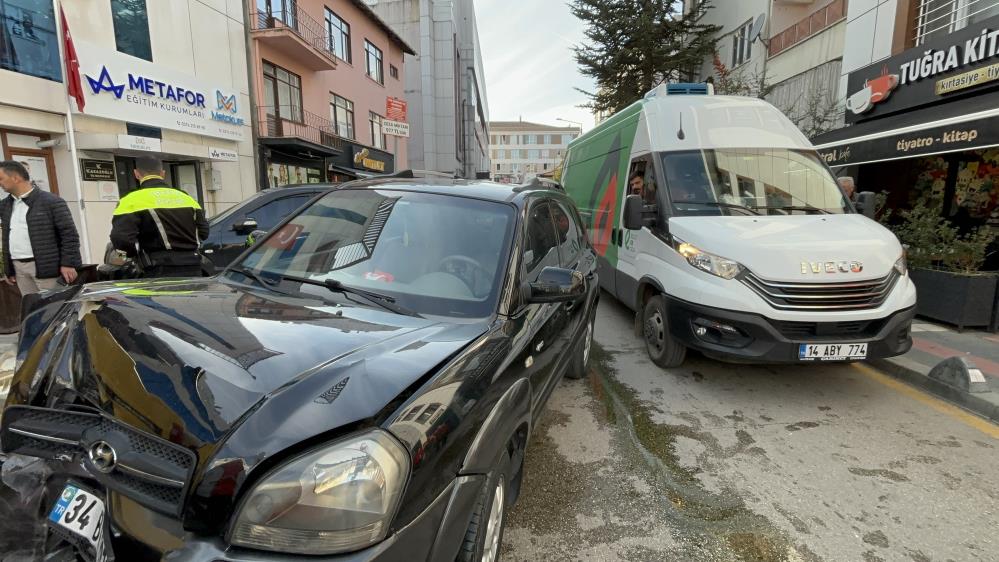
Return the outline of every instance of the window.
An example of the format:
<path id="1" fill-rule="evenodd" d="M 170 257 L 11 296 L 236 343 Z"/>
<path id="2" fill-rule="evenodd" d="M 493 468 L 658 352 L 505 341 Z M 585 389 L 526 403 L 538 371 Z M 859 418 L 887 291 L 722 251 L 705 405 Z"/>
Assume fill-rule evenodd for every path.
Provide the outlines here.
<path id="1" fill-rule="evenodd" d="M 301 78 L 285 69 L 265 61 L 263 65 L 265 106 L 268 115 L 297 122 L 303 122 L 301 84 Z"/>
<path id="2" fill-rule="evenodd" d="M 543 201 L 533 205 L 527 224 L 527 241 L 524 254 L 524 269 L 528 282 L 535 282 L 545 266 L 558 266 L 559 261 L 551 208 L 549 202 Z"/>
<path id="3" fill-rule="evenodd" d="M 390 64 L 390 76 L 394 79 L 398 80 L 399 78 L 399 72 L 397 67 L 393 65 Z"/>
<path id="4" fill-rule="evenodd" d="M 351 140 L 355 139 L 354 120 L 354 103 L 336 94 L 331 94 L 330 108 L 332 120 L 335 128 L 335 134 Z"/>
<path id="5" fill-rule="evenodd" d="M 338 58 L 351 64 L 350 28 L 349 24 L 326 7 L 325 16 L 330 51 Z"/>
<path id="6" fill-rule="evenodd" d="M 367 40 L 365 42 L 366 64 L 366 71 L 367 75 L 379 83 L 384 84 L 383 73 L 382 51 Z"/>
<path id="7" fill-rule="evenodd" d="M 546 172 L 549 168 L 549 164 L 548 163 L 544 163 L 543 166 L 543 168 Z"/>
<path id="8" fill-rule="evenodd" d="M 0 38 L 4 39 L 0 47 L 0 68 L 58 82 L 62 82 L 62 69 L 60 58 L 58 38 L 56 33 L 54 9 L 51 0 L 23 0 L 16 2 L 0 2 Z"/>
<path id="9" fill-rule="evenodd" d="M 369 122 L 371 138 L 371 143 L 374 148 L 383 149 L 386 147 L 386 142 L 385 137 L 382 132 L 382 117 L 374 112 L 369 112 Z"/>
<path id="10" fill-rule="evenodd" d="M 527 158 L 531 160 L 536 160 L 540 158 L 540 153 L 539 149 L 528 149 L 527 152 Z"/>
<path id="11" fill-rule="evenodd" d="M 525 135 L 524 138 L 524 144 L 530 145 L 531 144 L 537 144 L 537 136 L 532 134 L 530 135 Z"/>
<path id="12" fill-rule="evenodd" d="M 917 15 L 917 28 L 916 45 L 921 44 L 927 40 L 944 36 L 973 24 L 981 22 L 989 18 L 999 15 L 999 0 L 920 0 Z"/>
<path id="13" fill-rule="evenodd" d="M 500 159 L 505 159 L 506 157 L 506 150 L 504 149 L 499 149 L 495 152 L 497 152 L 497 158 Z"/>
<path id="14" fill-rule="evenodd" d="M 551 205 L 559 250 L 561 267 L 574 269 L 578 263 L 581 246 L 581 232 L 570 209 L 563 204 L 559 202 Z"/>
<path id="15" fill-rule="evenodd" d="M 500 144 L 510 144 L 510 136 L 508 135 L 501 135 L 500 138 Z"/>
<path id="16" fill-rule="evenodd" d="M 562 144 L 562 135 L 560 134 L 554 134 L 552 135 L 551 136 L 551 144 L 558 145 Z"/>
<path id="17" fill-rule="evenodd" d="M 151 48 L 147 13 L 146 0 L 111 0 L 111 9 L 117 51 L 149 61 L 153 61 Z"/>
<path id="18" fill-rule="evenodd" d="M 741 65 L 751 58 L 751 52 L 752 42 L 750 38 L 750 34 L 752 27 L 752 21 L 749 21 L 734 32 L 732 36 L 733 40 L 731 68 Z"/>
<path id="19" fill-rule="evenodd" d="M 501 165 L 500 164 L 496 164 L 496 169 L 498 172 L 501 168 Z"/>
<path id="20" fill-rule="evenodd" d="M 248 213 L 247 216 L 256 220 L 258 224 L 258 228 L 262 230 L 270 230 L 292 213 L 307 203 L 312 197 L 312 195 L 302 195 L 304 196 L 287 197 L 274 200 Z"/>
<path id="21" fill-rule="evenodd" d="M 511 149 L 510 152 L 510 158 L 513 159 L 519 159 L 520 157 L 520 149 Z"/>

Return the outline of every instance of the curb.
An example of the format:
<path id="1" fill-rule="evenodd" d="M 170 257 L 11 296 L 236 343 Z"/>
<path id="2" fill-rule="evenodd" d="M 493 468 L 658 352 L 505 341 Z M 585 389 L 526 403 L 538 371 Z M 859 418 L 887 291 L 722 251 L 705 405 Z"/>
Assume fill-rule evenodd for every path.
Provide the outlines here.
<path id="1" fill-rule="evenodd" d="M 903 357 L 888 359 L 872 360 L 869 364 L 885 373 L 901 380 L 995 423 L 999 424 L 999 394 L 994 392 L 978 393 L 968 393 L 929 377 L 930 369 L 918 362 Z M 982 396 L 990 396 L 992 400 L 988 399 Z"/>

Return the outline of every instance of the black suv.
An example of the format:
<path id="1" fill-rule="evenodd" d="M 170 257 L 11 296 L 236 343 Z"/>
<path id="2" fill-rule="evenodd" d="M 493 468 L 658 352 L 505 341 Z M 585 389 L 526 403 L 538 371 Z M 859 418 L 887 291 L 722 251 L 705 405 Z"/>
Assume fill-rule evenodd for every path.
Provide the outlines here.
<path id="1" fill-rule="evenodd" d="M 598 289 L 595 257 L 572 201 L 561 192 L 541 187 L 430 179 L 383 179 L 344 184 L 289 216 L 217 277 L 96 284 L 68 289 L 26 318 L 18 351 L 18 364 L 0 426 L 0 443 L 5 454 L 41 458 L 49 471 L 42 511 L 49 544 L 71 545 L 88 560 L 235 562 L 262 561 L 488 561 L 498 559 L 505 513 L 520 493 L 528 436 L 561 376 L 583 377 L 589 359 Z"/>

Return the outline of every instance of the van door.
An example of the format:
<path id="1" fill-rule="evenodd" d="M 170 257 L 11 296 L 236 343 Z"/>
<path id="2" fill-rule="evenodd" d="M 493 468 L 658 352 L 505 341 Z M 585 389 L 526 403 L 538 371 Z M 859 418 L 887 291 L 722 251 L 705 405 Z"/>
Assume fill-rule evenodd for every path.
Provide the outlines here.
<path id="1" fill-rule="evenodd" d="M 646 227 L 640 230 L 628 230 L 623 228 L 618 231 L 616 242 L 618 246 L 618 266 L 616 272 L 615 292 L 618 299 L 631 308 L 636 310 L 638 282 L 645 272 L 639 271 L 637 256 L 639 248 L 649 242 L 643 239 L 652 235 Z M 658 188 L 654 163 L 651 154 L 633 157 L 629 169 L 626 195 L 640 195 L 648 209 L 656 206 Z M 621 200 L 619 224 L 623 225 L 624 204 Z"/>

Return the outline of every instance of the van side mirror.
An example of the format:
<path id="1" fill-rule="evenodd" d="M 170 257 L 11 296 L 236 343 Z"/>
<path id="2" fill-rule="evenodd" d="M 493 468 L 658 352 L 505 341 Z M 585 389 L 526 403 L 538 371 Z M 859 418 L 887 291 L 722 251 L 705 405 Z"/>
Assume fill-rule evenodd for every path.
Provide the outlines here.
<path id="1" fill-rule="evenodd" d="M 858 212 L 874 220 L 876 211 L 876 194 L 872 192 L 861 192 L 856 195 L 854 205 Z"/>
<path id="2" fill-rule="evenodd" d="M 643 219 L 643 214 L 644 202 L 641 196 L 637 195 L 628 195 L 625 200 L 624 211 L 624 228 L 630 230 L 639 230 L 644 226 Z"/>

